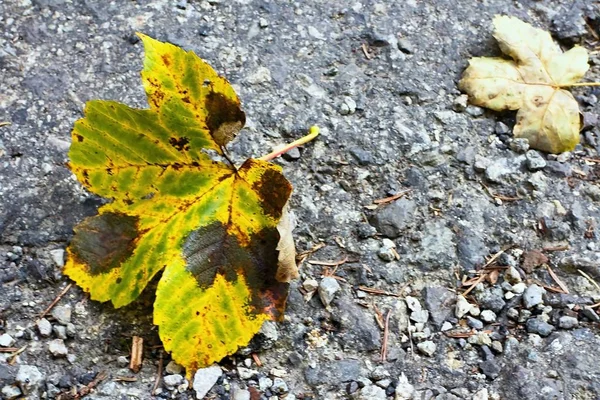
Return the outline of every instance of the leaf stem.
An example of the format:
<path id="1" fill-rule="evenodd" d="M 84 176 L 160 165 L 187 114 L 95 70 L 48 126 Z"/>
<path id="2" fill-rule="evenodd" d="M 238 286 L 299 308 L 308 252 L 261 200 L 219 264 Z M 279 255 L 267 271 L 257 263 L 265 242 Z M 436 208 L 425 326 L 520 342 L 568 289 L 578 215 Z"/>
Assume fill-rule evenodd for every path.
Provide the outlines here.
<path id="1" fill-rule="evenodd" d="M 579 82 L 581 83 L 576 83 L 565 85 L 559 85 L 558 87 L 562 88 L 569 87 L 588 86 L 600 86 L 600 82 Z"/>
<path id="2" fill-rule="evenodd" d="M 316 126 L 311 126 L 309 130 L 309 134 L 287 145 L 280 149 L 259 158 L 259 160 L 266 161 L 270 161 L 279 156 L 289 151 L 294 148 L 309 142 L 311 141 L 319 135 L 319 128 Z"/>

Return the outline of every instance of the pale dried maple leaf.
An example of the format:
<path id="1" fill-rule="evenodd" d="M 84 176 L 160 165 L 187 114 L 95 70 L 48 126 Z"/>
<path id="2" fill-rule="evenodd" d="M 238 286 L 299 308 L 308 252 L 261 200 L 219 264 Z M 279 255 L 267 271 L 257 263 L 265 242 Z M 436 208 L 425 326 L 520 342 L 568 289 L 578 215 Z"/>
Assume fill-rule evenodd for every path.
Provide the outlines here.
<path id="1" fill-rule="evenodd" d="M 514 17 L 496 16 L 493 21 L 494 27 L 493 35 L 497 40 L 503 53 L 510 56 L 512 60 L 494 57 L 478 57 L 472 58 L 459 83 L 459 88 L 469 94 L 470 103 L 497 111 L 518 110 L 514 136 L 520 138 L 527 138 L 532 148 L 551 153 L 558 153 L 572 150 L 579 143 L 580 120 L 578 104 L 571 93 L 562 88 L 572 86 L 583 77 L 588 69 L 588 53 L 584 48 L 576 46 L 564 53 L 547 32 L 536 28 Z"/>

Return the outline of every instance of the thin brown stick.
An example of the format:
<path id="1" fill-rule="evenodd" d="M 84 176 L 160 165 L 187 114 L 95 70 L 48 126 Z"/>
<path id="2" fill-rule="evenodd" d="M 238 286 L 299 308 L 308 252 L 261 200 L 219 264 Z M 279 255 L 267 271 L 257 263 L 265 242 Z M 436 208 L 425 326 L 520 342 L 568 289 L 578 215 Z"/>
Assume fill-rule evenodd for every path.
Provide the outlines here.
<path id="1" fill-rule="evenodd" d="M 371 60 L 373 57 L 370 53 L 368 49 L 366 44 L 364 42 L 361 47 L 362 50 L 365 56 L 368 60 Z"/>
<path id="2" fill-rule="evenodd" d="M 27 347 L 27 345 L 25 345 L 17 350 L 12 354 L 10 359 L 8 363 L 10 365 L 14 365 L 14 364 L 16 361 L 17 356 L 25 351 Z"/>
<path id="3" fill-rule="evenodd" d="M 384 204 L 392 202 L 399 199 L 412 191 L 412 189 L 408 189 L 408 190 L 403 191 L 396 194 L 395 195 L 384 198 L 373 200 L 374 205 L 375 204 Z"/>
<path id="4" fill-rule="evenodd" d="M 450 331 L 449 331 L 444 333 L 447 337 L 454 338 L 467 338 L 472 336 L 478 333 L 477 331 L 462 332 Z M 493 332 L 490 330 L 485 330 L 480 332 L 481 333 L 489 334 Z"/>
<path id="5" fill-rule="evenodd" d="M 13 125 L 12 124 L 12 123 L 7 121 L 4 121 L 0 122 L 0 127 L 7 126 Z"/>
<path id="6" fill-rule="evenodd" d="M 133 372 L 138 373 L 142 367 L 143 347 L 143 338 L 135 335 L 132 337 L 131 358 L 129 367 Z"/>
<path id="7" fill-rule="evenodd" d="M 401 295 L 394 293 L 381 290 L 367 287 L 363 286 L 359 286 L 358 289 L 365 292 L 373 294 L 389 296 L 397 297 L 401 297 Z"/>
<path id="8" fill-rule="evenodd" d="M 0 348 L 0 353 L 12 353 L 19 350 L 19 348 L 13 347 L 8 347 L 6 348 Z"/>
<path id="9" fill-rule="evenodd" d="M 569 249 L 569 245 L 560 245 L 558 246 L 551 246 L 542 248 L 543 251 L 553 252 L 556 251 L 565 251 Z"/>
<path id="10" fill-rule="evenodd" d="M 386 363 L 387 359 L 388 336 L 389 332 L 389 322 L 391 311 L 389 309 L 385 319 L 385 323 L 383 340 L 381 352 L 381 361 Z"/>
<path id="11" fill-rule="evenodd" d="M 307 261 L 309 264 L 314 265 L 325 266 L 329 266 L 336 267 L 345 263 L 349 260 L 347 256 L 342 259 L 337 261 L 327 261 L 311 260 Z"/>
<path id="12" fill-rule="evenodd" d="M 464 292 L 462 294 L 463 297 L 467 295 L 480 283 L 486 278 L 487 274 L 483 274 L 479 276 L 479 278 L 473 282 L 469 288 Z"/>
<path id="13" fill-rule="evenodd" d="M 159 350 L 159 358 L 157 374 L 151 393 L 151 395 L 155 395 L 162 378 L 163 368 L 163 350 Z"/>
<path id="14" fill-rule="evenodd" d="M 595 308 L 600 307 L 600 302 L 595 304 L 594 304 L 588 307 L 591 308 Z"/>
<path id="15" fill-rule="evenodd" d="M 383 315 L 380 311 L 377 306 L 373 304 L 373 306 L 375 313 L 375 319 L 380 329 L 384 330 L 385 328 Z"/>
<path id="16" fill-rule="evenodd" d="M 564 292 L 565 294 L 569 294 L 570 293 L 567 286 L 564 283 L 556 274 L 549 265 L 546 265 L 548 271 L 550 275 L 553 279 Z"/>
<path id="17" fill-rule="evenodd" d="M 255 363 L 258 367 L 262 367 L 263 364 L 262 363 L 259 357 L 256 353 L 252 353 L 251 355 Z"/>
<path id="18" fill-rule="evenodd" d="M 72 287 L 73 283 L 69 283 L 56 297 L 51 303 L 39 316 L 39 318 L 43 318 L 60 300 L 70 289 Z"/>
<path id="19" fill-rule="evenodd" d="M 114 378 L 115 383 L 116 382 L 137 382 L 138 379 L 136 377 L 122 376 L 118 376 Z"/>
<path id="20" fill-rule="evenodd" d="M 578 272 L 594 285 L 599 291 L 600 289 L 600 285 L 591 277 L 586 273 L 580 269 L 578 269 Z"/>

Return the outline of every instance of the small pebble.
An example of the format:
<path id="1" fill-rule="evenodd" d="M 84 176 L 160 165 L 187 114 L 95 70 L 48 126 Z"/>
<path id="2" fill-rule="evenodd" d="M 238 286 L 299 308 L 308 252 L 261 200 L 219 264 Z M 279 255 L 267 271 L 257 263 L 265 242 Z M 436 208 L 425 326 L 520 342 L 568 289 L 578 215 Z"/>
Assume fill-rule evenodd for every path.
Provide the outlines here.
<path id="1" fill-rule="evenodd" d="M 252 376 L 259 374 L 256 370 L 239 366 L 237 368 L 238 375 L 241 379 L 246 380 L 252 378 Z"/>
<path id="2" fill-rule="evenodd" d="M 483 323 L 479 320 L 470 316 L 467 316 L 466 319 L 467 319 L 467 323 L 470 327 L 474 329 L 479 330 L 483 328 Z"/>
<path id="3" fill-rule="evenodd" d="M 414 297 L 410 296 L 406 296 L 405 300 L 409 309 L 414 312 L 422 311 L 422 307 L 418 299 Z"/>
<path id="4" fill-rule="evenodd" d="M 166 365 L 165 370 L 168 374 L 181 374 L 184 372 L 184 368 L 180 365 L 178 364 L 174 361 L 171 361 Z M 126 362 L 126 366 L 128 364 L 128 360 L 124 357 Z"/>
<path id="5" fill-rule="evenodd" d="M 512 285 L 522 282 L 522 279 L 520 274 L 518 270 L 514 266 L 510 266 L 506 271 L 504 275 L 505 280 Z"/>
<path id="6" fill-rule="evenodd" d="M 3 387 L 1 391 L 2 395 L 2 398 L 8 400 L 12 400 L 17 398 L 22 395 L 22 393 L 18 386 L 12 385 L 8 385 Z"/>
<path id="7" fill-rule="evenodd" d="M 289 390 L 287 385 L 283 379 L 277 377 L 273 379 L 273 382 L 271 387 L 271 391 L 276 394 L 280 395 L 288 392 Z"/>
<path id="8" fill-rule="evenodd" d="M 457 301 L 455 307 L 455 315 L 458 319 L 463 318 L 466 314 L 470 312 L 473 306 L 462 296 L 460 295 L 458 296 L 457 297 Z"/>
<path id="9" fill-rule="evenodd" d="M 67 331 L 66 327 L 59 325 L 55 325 L 54 327 L 53 325 L 53 330 L 57 338 L 65 340 L 66 338 L 67 340 L 67 335 L 66 331 Z"/>
<path id="10" fill-rule="evenodd" d="M 496 321 L 496 313 L 490 310 L 484 310 L 483 312 L 482 310 L 480 317 L 484 322 L 491 323 Z"/>
<path id="11" fill-rule="evenodd" d="M 547 164 L 546 160 L 542 157 L 540 153 L 535 150 L 529 150 L 526 154 L 526 160 L 527 168 L 531 171 L 537 171 L 546 168 Z"/>
<path id="12" fill-rule="evenodd" d="M 5 333 L 1 335 L 0 336 L 0 346 L 3 347 L 10 347 L 15 343 L 15 339 L 13 337 L 6 333 Z"/>
<path id="13" fill-rule="evenodd" d="M 335 295 L 341 288 L 339 284 L 335 278 L 331 277 L 326 277 L 321 280 L 318 289 L 318 293 L 321 300 L 324 306 L 328 307 L 332 300 L 334 299 Z"/>
<path id="14" fill-rule="evenodd" d="M 533 284 L 524 291 L 523 296 L 523 305 L 528 309 L 538 305 L 543 304 L 543 296 L 546 292 L 546 290 L 536 284 Z"/>
<path id="15" fill-rule="evenodd" d="M 55 357 L 66 357 L 68 353 L 68 350 L 64 343 L 63 339 L 57 339 L 50 341 L 48 344 L 48 349 L 51 354 Z"/>
<path id="16" fill-rule="evenodd" d="M 565 329 L 570 329 L 575 327 L 578 326 L 579 322 L 578 322 L 577 318 L 570 316 L 563 316 L 559 318 L 559 322 L 558 324 L 560 328 Z"/>
<path id="17" fill-rule="evenodd" d="M 429 311 L 425 310 L 419 310 L 421 311 L 412 312 L 410 316 L 411 320 L 417 323 L 425 323 L 428 321 L 429 317 Z"/>
<path id="18" fill-rule="evenodd" d="M 303 283 L 303 287 L 307 292 L 311 292 L 316 290 L 317 289 L 319 285 L 317 281 L 314 279 L 306 279 Z"/>
<path id="19" fill-rule="evenodd" d="M 127 357 L 125 356 L 119 356 L 117 359 L 117 365 L 122 368 L 124 368 L 128 366 L 129 365 L 129 361 Z"/>
<path id="20" fill-rule="evenodd" d="M 521 294 L 526 290 L 527 286 L 525 283 L 521 282 L 518 283 L 513 285 L 511 289 L 513 293 L 517 294 Z"/>
<path id="21" fill-rule="evenodd" d="M 532 318 L 528 320 L 527 319 L 526 328 L 529 333 L 536 333 L 544 337 L 550 335 L 555 328 L 548 323 L 538 318 Z"/>
<path id="22" fill-rule="evenodd" d="M 179 385 L 183 382 L 183 376 L 179 374 L 174 374 L 170 375 L 166 375 L 163 379 L 164 384 L 167 388 L 171 389 Z"/>
<path id="23" fill-rule="evenodd" d="M 530 146 L 529 147 L 529 143 L 528 139 L 524 138 L 516 138 L 512 140 L 510 144 L 510 148 L 514 151 L 518 153 L 524 153 L 528 151 Z"/>
<path id="24" fill-rule="evenodd" d="M 66 325 L 71 322 L 72 309 L 70 305 L 66 305 L 64 306 L 56 306 L 51 312 L 52 317 L 56 319 L 58 323 L 62 325 Z"/>
<path id="25" fill-rule="evenodd" d="M 417 346 L 418 350 L 423 354 L 428 356 L 432 356 L 435 352 L 437 348 L 436 344 L 432 341 L 423 341 L 425 342 L 418 343 Z"/>

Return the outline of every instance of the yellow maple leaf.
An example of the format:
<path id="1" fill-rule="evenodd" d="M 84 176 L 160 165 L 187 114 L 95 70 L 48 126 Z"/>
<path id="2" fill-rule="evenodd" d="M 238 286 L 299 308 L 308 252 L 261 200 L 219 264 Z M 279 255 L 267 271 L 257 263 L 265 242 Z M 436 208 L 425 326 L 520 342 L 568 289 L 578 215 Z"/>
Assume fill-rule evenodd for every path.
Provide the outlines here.
<path id="1" fill-rule="evenodd" d="M 547 152 L 556 153 L 573 150 L 579 141 L 580 120 L 578 103 L 565 87 L 574 86 L 584 75 L 588 69 L 588 54 L 585 48 L 576 46 L 564 53 L 547 32 L 536 28 L 514 17 L 496 16 L 493 21 L 494 27 L 493 35 L 497 40 L 503 53 L 513 60 L 493 57 L 478 57 L 472 58 L 459 83 L 459 88 L 469 94 L 470 103 L 497 111 L 518 110 L 514 133 L 515 137 L 528 139 L 531 147 Z"/>
<path id="2" fill-rule="evenodd" d="M 135 300 L 156 274 L 163 271 L 156 292 L 154 319 L 165 348 L 177 362 L 187 368 L 188 377 L 198 368 L 207 366 L 246 345 L 267 319 L 282 319 L 288 292 L 288 282 L 298 276 L 293 240 L 286 207 L 292 188 L 279 167 L 268 161 L 294 146 L 305 143 L 319 134 L 314 126 L 310 135 L 260 159 L 248 159 L 238 169 L 227 157 L 224 147 L 245 124 L 245 116 L 238 97 L 229 83 L 192 52 L 140 35 L 146 51 L 142 78 L 151 109 L 135 109 L 113 101 L 91 101 L 86 104 L 85 117 L 75 123 L 69 155 L 71 169 L 88 191 L 112 200 L 100 208 L 98 215 L 87 218 L 75 228 L 75 235 L 67 250 L 68 260 L 63 271 L 96 300 L 112 302 L 115 307 L 122 307 Z M 213 160 L 205 150 L 214 150 L 229 162 Z"/>

